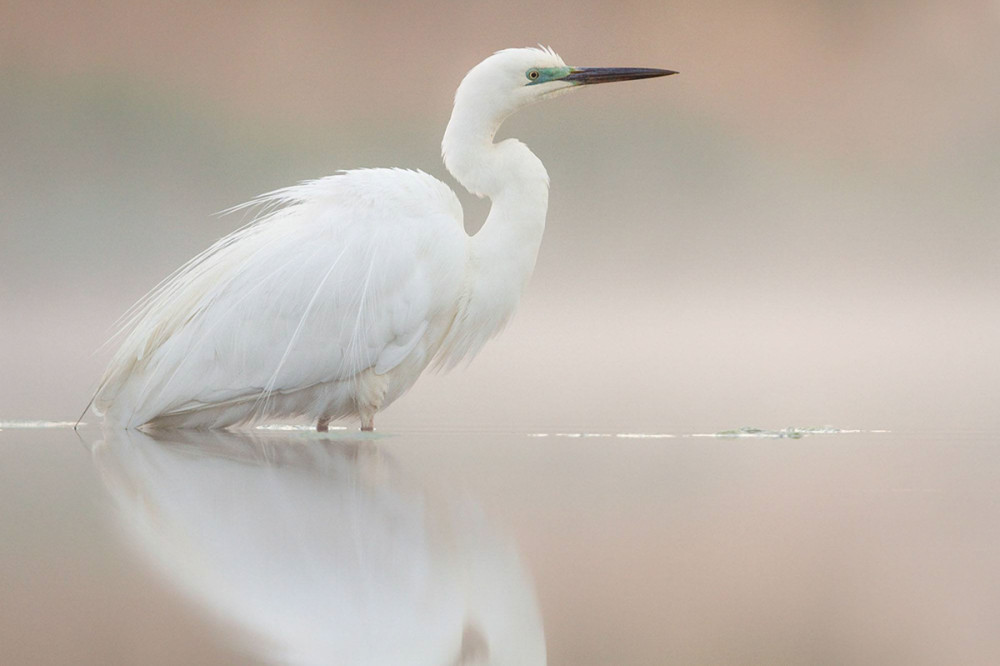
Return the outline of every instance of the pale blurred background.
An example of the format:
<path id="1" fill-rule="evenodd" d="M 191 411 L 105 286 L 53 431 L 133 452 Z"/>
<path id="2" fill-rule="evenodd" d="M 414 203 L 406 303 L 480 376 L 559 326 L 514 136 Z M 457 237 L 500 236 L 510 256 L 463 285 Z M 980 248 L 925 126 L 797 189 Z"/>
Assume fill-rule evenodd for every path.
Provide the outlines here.
<path id="1" fill-rule="evenodd" d="M 403 166 L 422 169 L 453 184 L 437 157 L 454 90 L 466 70 L 500 47 L 547 44 L 576 66 L 662 66 L 682 72 L 667 79 L 595 87 L 524 111 L 501 130 L 526 142 L 546 164 L 552 180 L 549 229 L 519 318 L 467 368 L 425 378 L 378 421 L 381 430 L 404 434 L 368 442 L 421 484 L 474 497 L 517 542 L 539 599 L 552 664 L 773 663 L 997 664 L 998 436 L 1000 425 L 1000 4 L 996 0 L 544 3 L 38 2 L 0 0 L 0 428 L 0 541 L 1 637 L 12 663 L 247 663 L 220 648 L 219 632 L 118 542 L 91 454 L 67 431 L 20 431 L 3 425 L 11 419 L 76 419 L 111 353 L 98 350 L 118 316 L 172 270 L 243 221 L 212 214 L 266 191 L 354 166 Z M 818 436 L 797 440 L 568 438 L 554 432 L 674 433 L 826 425 L 896 433 Z M 461 193 L 470 230 L 485 217 L 487 205 Z M 511 430 L 548 432 L 548 438 L 496 434 Z M 180 474 L 178 498 L 197 497 Z"/>
<path id="2" fill-rule="evenodd" d="M 211 214 L 277 187 L 356 166 L 402 166 L 422 169 L 453 184 L 439 160 L 439 145 L 456 85 L 467 70 L 497 48 L 549 44 L 572 65 L 666 67 L 682 73 L 668 79 L 597 87 L 538 106 L 509 120 L 501 134 L 523 139 L 546 164 L 552 180 L 549 226 L 532 284 L 514 325 L 466 369 L 424 379 L 382 418 L 380 426 L 657 431 L 710 431 L 746 425 L 997 431 L 1000 396 L 1000 3 L 983 0 L 912 2 L 444 2 L 404 5 L 387 2 L 48 2 L 0 1 L 0 417 L 73 420 L 85 406 L 110 352 L 97 352 L 116 318 L 163 277 L 242 220 Z M 468 227 L 477 227 L 488 208 L 463 193 Z"/>

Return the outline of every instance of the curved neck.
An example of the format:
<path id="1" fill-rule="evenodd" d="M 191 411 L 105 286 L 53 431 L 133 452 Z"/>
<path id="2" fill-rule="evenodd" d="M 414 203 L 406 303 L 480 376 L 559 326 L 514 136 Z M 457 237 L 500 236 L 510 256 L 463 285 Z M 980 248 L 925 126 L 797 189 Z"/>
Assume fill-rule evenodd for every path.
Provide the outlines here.
<path id="1" fill-rule="evenodd" d="M 490 113 L 482 108 L 486 105 L 483 100 L 469 100 L 460 88 L 453 111 L 442 141 L 442 155 L 447 169 L 467 190 L 479 197 L 487 196 L 495 202 L 504 192 L 513 188 L 543 186 L 547 193 L 548 175 L 540 160 L 523 144 L 515 140 L 506 140 L 494 145 L 493 140 L 500 125 L 510 112 Z"/>
<path id="2" fill-rule="evenodd" d="M 474 238 L 474 245 L 481 252 L 490 254 L 500 268 L 511 260 L 521 259 L 522 267 L 527 273 L 521 282 L 526 282 L 532 270 L 544 227 L 548 200 L 549 177 L 540 160 L 522 143 L 514 139 L 493 143 L 495 133 L 511 109 L 492 113 L 487 111 L 488 101 L 465 95 L 460 87 L 452 115 L 442 141 L 442 154 L 447 169 L 464 187 L 477 196 L 488 196 L 492 203 L 490 213 L 484 225 Z M 530 257 L 528 265 L 522 263 Z"/>
<path id="3" fill-rule="evenodd" d="M 468 282 L 464 308 L 459 318 L 463 330 L 452 332 L 462 341 L 457 341 L 454 358 L 474 353 L 487 339 L 500 330 L 514 312 L 521 295 L 533 271 L 544 228 L 548 201 L 548 175 L 540 160 L 521 142 L 511 139 L 494 144 L 493 138 L 506 113 L 491 115 L 483 112 L 482 105 L 463 98 L 460 93 L 442 143 L 442 152 L 446 168 L 465 188 L 478 196 L 488 196 L 492 203 L 486 222 L 470 240 Z"/>

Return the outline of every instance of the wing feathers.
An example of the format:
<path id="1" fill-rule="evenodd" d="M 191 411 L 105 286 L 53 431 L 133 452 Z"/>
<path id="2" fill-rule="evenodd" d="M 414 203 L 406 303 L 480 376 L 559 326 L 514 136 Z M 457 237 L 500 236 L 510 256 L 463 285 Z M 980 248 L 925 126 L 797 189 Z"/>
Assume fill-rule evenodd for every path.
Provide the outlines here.
<path id="1" fill-rule="evenodd" d="M 430 320 L 455 303 L 440 280 L 463 270 L 466 246 L 459 203 L 449 188 L 424 173 L 397 170 L 365 170 L 348 172 L 274 192 L 232 210 L 258 206 L 263 212 L 254 221 L 221 240 L 183 266 L 124 315 L 123 344 L 109 366 L 94 402 L 97 411 L 111 411 L 126 425 L 139 425 L 156 417 L 229 402 L 250 401 L 257 415 L 267 415 L 271 396 L 323 383 L 347 380 L 369 367 L 385 373 L 398 365 L 419 344 Z"/>

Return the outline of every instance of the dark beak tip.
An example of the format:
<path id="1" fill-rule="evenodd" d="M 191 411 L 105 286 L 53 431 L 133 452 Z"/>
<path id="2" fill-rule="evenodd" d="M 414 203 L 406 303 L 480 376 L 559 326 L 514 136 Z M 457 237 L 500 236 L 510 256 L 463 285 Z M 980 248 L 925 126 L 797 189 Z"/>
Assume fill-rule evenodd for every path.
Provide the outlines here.
<path id="1" fill-rule="evenodd" d="M 612 68 L 580 68 L 572 70 L 565 80 L 581 84 L 590 84 L 634 80 L 667 76 L 679 73 L 672 70 L 649 68 L 626 68 L 614 67 Z"/>

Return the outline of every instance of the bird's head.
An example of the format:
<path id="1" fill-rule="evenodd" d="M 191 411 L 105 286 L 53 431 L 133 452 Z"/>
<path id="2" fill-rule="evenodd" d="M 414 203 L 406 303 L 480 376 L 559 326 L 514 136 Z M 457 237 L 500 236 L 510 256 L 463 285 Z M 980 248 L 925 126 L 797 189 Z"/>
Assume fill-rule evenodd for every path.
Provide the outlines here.
<path id="1" fill-rule="evenodd" d="M 470 70 L 456 92 L 454 108 L 442 142 L 442 152 L 447 169 L 469 190 L 478 195 L 492 196 L 500 190 L 504 181 L 499 174 L 524 173 L 531 171 L 536 181 L 548 183 L 547 175 L 540 161 L 520 142 L 511 138 L 494 145 L 504 148 L 487 154 L 482 148 L 491 145 L 497 130 L 506 117 L 530 103 L 568 91 L 583 85 L 664 76 L 676 73 L 669 70 L 641 68 L 586 68 L 570 67 L 550 48 L 516 48 L 497 52 Z M 499 157 L 500 161 L 483 159 L 488 155 Z"/>
<path id="2" fill-rule="evenodd" d="M 456 105 L 463 103 L 493 112 L 499 124 L 507 115 L 532 102 L 566 92 L 584 85 L 664 76 L 676 73 L 670 70 L 643 68 L 584 68 L 567 66 L 559 55 L 548 48 L 514 48 L 500 51 L 478 64 L 466 75 L 456 94 Z"/>

